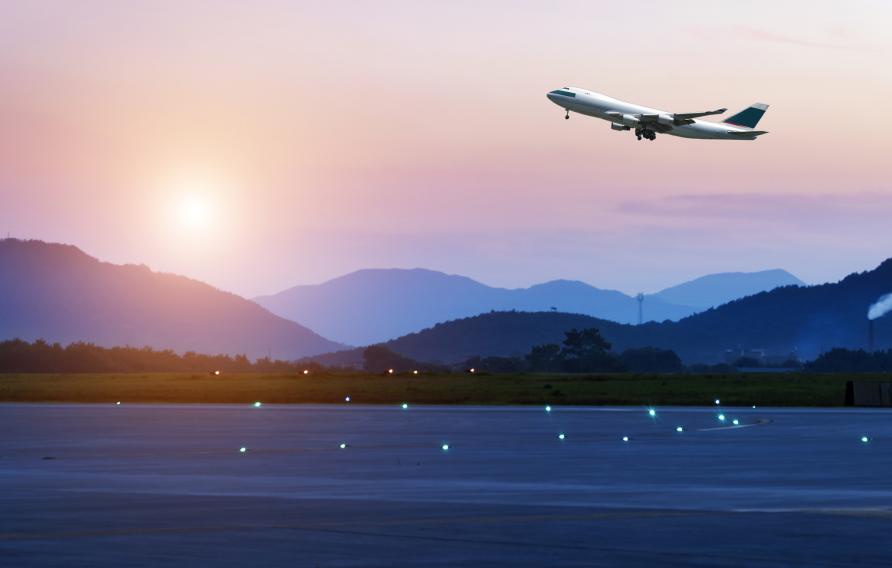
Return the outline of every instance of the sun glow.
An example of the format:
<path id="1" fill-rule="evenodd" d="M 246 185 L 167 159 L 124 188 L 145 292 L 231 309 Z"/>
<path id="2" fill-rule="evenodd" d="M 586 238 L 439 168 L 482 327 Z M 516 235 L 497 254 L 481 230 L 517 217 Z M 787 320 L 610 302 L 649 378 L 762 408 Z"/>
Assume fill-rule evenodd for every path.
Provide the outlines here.
<path id="1" fill-rule="evenodd" d="M 196 193 L 188 193 L 178 197 L 175 210 L 177 220 L 182 227 L 192 230 L 202 230 L 208 228 L 212 222 L 213 212 L 213 207 L 211 199 L 207 196 Z"/>

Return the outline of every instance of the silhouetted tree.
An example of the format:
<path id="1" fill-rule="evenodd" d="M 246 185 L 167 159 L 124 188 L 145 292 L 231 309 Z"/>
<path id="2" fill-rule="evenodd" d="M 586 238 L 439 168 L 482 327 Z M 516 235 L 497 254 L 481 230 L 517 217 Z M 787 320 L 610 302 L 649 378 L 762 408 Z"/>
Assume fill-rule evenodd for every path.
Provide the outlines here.
<path id="1" fill-rule="evenodd" d="M 684 367 L 681 360 L 675 352 L 671 350 L 662 349 L 651 347 L 644 347 L 625 350 L 619 357 L 620 364 L 628 371 L 640 373 L 672 373 L 682 371 Z"/>

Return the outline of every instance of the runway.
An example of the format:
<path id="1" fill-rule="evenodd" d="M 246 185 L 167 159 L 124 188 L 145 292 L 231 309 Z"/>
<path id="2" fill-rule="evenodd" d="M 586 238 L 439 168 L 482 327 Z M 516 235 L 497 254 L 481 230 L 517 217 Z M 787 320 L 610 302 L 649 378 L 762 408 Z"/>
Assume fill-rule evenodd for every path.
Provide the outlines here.
<path id="1" fill-rule="evenodd" d="M 0 564 L 4 566 L 446 566 L 740 565 L 881 566 L 892 562 L 885 538 L 892 525 L 892 422 L 885 410 L 730 408 L 657 408 L 652 418 L 644 408 L 443 407 L 322 406 L 119 405 L 0 404 Z"/>

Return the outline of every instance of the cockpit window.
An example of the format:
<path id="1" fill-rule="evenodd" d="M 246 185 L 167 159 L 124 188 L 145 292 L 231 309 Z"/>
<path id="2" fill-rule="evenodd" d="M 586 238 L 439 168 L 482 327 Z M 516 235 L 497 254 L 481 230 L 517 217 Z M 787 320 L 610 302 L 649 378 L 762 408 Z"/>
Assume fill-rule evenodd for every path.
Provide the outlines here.
<path id="1" fill-rule="evenodd" d="M 560 89 L 551 92 L 551 94 L 555 94 L 570 97 L 576 97 L 575 93 L 568 91 Z"/>

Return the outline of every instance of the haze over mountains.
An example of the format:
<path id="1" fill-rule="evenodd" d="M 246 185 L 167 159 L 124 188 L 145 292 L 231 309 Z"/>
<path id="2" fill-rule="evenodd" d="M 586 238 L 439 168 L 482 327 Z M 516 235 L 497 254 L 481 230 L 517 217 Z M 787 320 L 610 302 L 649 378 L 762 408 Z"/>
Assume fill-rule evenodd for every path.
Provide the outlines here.
<path id="1" fill-rule="evenodd" d="M 524 356 L 534 345 L 562 342 L 564 330 L 597 327 L 617 352 L 634 347 L 652 346 L 675 350 L 686 363 L 716 363 L 725 360 L 726 351 L 759 350 L 770 356 L 782 358 L 792 355 L 802 360 L 813 359 L 822 352 L 838 346 L 856 349 L 867 347 L 869 307 L 892 290 L 892 258 L 871 271 L 853 274 L 838 282 L 814 286 L 786 286 L 737 300 L 675 322 L 649 323 L 642 325 L 627 325 L 579 314 L 540 312 L 494 312 L 448 322 L 384 343 L 393 351 L 416 360 L 440 363 L 456 363 L 473 356 Z M 875 320 L 875 347 L 882 350 L 892 345 L 892 316 L 885 315 Z M 351 364 L 361 359 L 361 350 L 323 356 L 327 363 Z"/>
<path id="2" fill-rule="evenodd" d="M 584 314 L 621 323 L 638 323 L 638 303 L 635 298 L 618 291 L 600 289 L 580 281 L 556 280 L 525 288 L 511 289 L 491 287 L 466 277 L 422 269 L 367 269 L 351 273 L 318 285 L 297 286 L 273 295 L 259 297 L 254 300 L 278 315 L 304 324 L 324 335 L 348 344 L 365 345 L 385 341 L 447 321 L 476 315 L 494 310 L 549 311 Z M 710 275 L 646 296 L 644 304 L 644 321 L 677 320 L 731 300 L 781 286 L 803 284 L 799 279 L 784 270 L 770 270 L 753 273 L 731 273 Z"/>
<path id="3" fill-rule="evenodd" d="M 73 246 L 12 239 L 0 240 L 0 339 L 16 338 L 65 343 L 80 341 L 92 342 L 102 346 L 147 346 L 184 352 L 189 350 L 209 354 L 244 354 L 252 358 L 270 355 L 274 358 L 289 359 L 335 350 L 343 347 L 294 322 L 274 315 L 253 302 L 185 277 L 154 272 L 143 266 L 110 264 L 98 261 Z"/>

